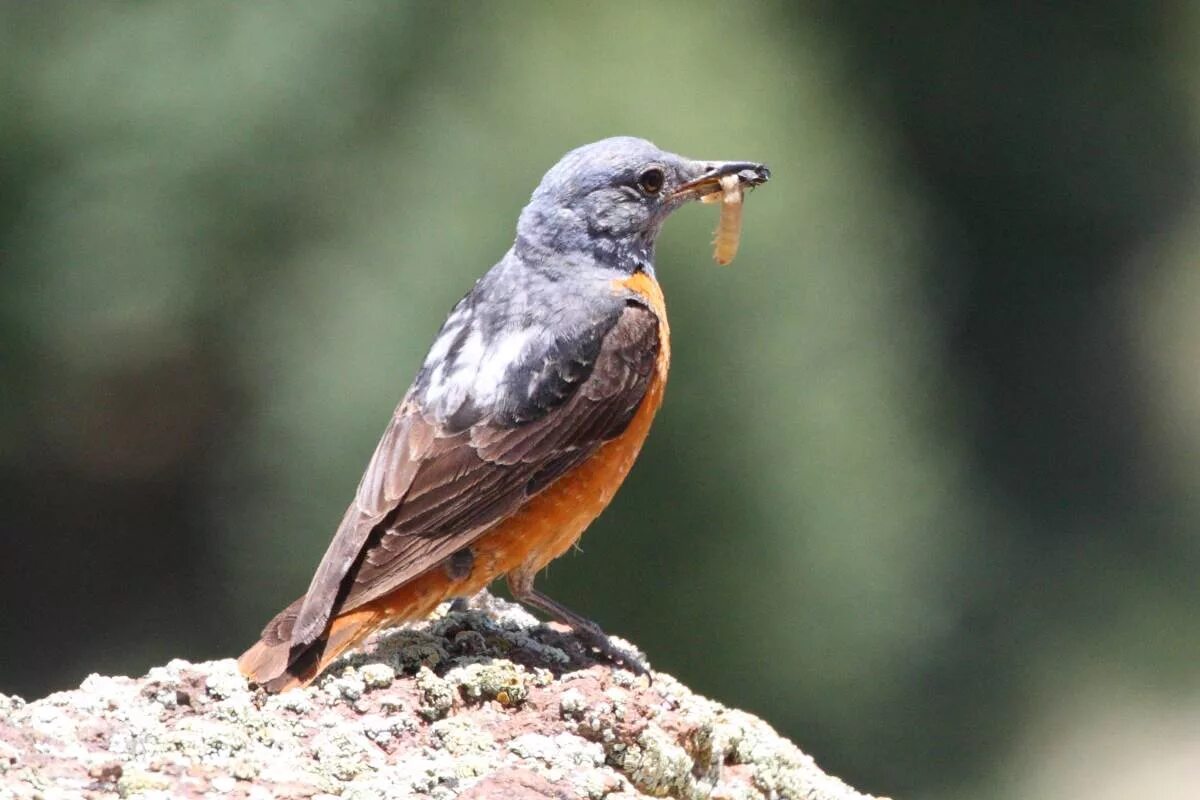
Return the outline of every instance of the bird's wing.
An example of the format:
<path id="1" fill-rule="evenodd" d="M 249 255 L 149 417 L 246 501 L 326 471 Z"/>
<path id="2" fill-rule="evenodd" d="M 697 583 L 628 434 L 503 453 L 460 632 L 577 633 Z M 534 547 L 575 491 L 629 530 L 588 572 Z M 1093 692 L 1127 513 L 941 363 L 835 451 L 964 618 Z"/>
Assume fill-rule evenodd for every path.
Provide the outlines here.
<path id="1" fill-rule="evenodd" d="M 427 391 L 420 378 L 397 410 L 366 471 L 357 494 L 314 577 L 291 631 L 292 646 L 307 644 L 320 636 L 331 614 L 346 612 L 384 595 L 431 568 L 518 510 L 527 500 L 586 459 L 603 443 L 622 433 L 638 409 L 650 381 L 659 347 L 657 316 L 634 299 L 620 302 L 605 320 L 566 337 L 551 338 L 528 353 L 506 373 L 505 386 L 521 388 L 519 403 L 510 396 L 492 397 L 492 409 L 468 416 L 477 418 L 461 428 L 446 419 L 463 420 L 462 413 L 431 421 L 420 396 Z M 472 396 L 463 397 L 463 407 L 471 407 Z"/>

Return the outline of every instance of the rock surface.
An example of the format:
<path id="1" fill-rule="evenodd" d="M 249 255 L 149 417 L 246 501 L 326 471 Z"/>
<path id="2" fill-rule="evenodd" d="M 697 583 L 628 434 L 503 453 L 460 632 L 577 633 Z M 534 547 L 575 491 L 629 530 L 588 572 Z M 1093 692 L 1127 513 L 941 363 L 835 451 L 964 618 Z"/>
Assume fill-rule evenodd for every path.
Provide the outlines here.
<path id="1" fill-rule="evenodd" d="M 467 611 L 443 609 L 428 622 L 378 635 L 365 650 L 342 660 L 311 687 L 272 696 L 248 685 L 231 659 L 197 664 L 176 660 L 139 678 L 89 676 L 78 690 L 57 693 L 32 703 L 0 694 L 0 798 L 318 798 L 563 798 L 799 798 L 841 800 L 867 797 L 820 771 L 813 761 L 757 718 L 695 695 L 669 675 L 639 676 L 592 659 L 574 637 L 539 623 L 521 608 L 481 594 Z"/>

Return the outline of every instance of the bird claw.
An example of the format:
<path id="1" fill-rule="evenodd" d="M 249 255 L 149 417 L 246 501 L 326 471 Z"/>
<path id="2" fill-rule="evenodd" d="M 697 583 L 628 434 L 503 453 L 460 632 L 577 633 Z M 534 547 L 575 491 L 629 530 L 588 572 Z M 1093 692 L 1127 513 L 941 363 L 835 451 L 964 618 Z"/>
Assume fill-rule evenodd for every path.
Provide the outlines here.
<path id="1" fill-rule="evenodd" d="M 649 669 L 635 651 L 627 650 L 614 645 L 609 637 L 597 629 L 597 631 L 576 631 L 577 636 L 587 651 L 593 651 L 614 666 L 623 668 L 637 677 L 645 676 L 652 677 Z"/>

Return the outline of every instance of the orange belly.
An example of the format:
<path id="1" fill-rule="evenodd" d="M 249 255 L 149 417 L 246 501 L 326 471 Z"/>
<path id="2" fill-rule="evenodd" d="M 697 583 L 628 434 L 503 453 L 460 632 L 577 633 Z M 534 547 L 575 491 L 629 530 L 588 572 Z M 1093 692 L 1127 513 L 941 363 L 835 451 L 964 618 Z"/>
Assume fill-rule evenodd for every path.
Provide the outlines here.
<path id="1" fill-rule="evenodd" d="M 450 580 L 443 569 L 436 568 L 403 585 L 395 591 L 350 614 L 369 613 L 381 623 L 421 618 L 431 612 L 438 604 L 451 597 L 472 595 L 513 570 L 535 573 L 569 549 L 610 502 L 638 456 L 663 397 L 670 360 L 669 331 L 661 289 L 654 280 L 641 273 L 619 284 L 644 296 L 659 319 L 659 350 L 654 371 L 641 405 L 623 434 L 601 446 L 591 458 L 546 488 L 521 509 L 473 543 L 474 561 L 470 574 L 461 580 Z"/>

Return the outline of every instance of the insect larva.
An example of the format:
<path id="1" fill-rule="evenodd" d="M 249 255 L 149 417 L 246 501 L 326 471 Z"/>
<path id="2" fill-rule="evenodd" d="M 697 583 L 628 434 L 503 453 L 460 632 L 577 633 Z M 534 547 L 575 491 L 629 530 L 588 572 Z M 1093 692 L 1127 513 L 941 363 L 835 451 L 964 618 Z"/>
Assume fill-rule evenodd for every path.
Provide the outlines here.
<path id="1" fill-rule="evenodd" d="M 726 175 L 720 181 L 722 192 L 720 196 L 722 201 L 721 212 L 714 240 L 714 260 L 721 265 L 729 265 L 736 255 L 741 235 L 743 191 L 737 175 Z M 712 198 L 718 195 L 713 193 Z"/>

